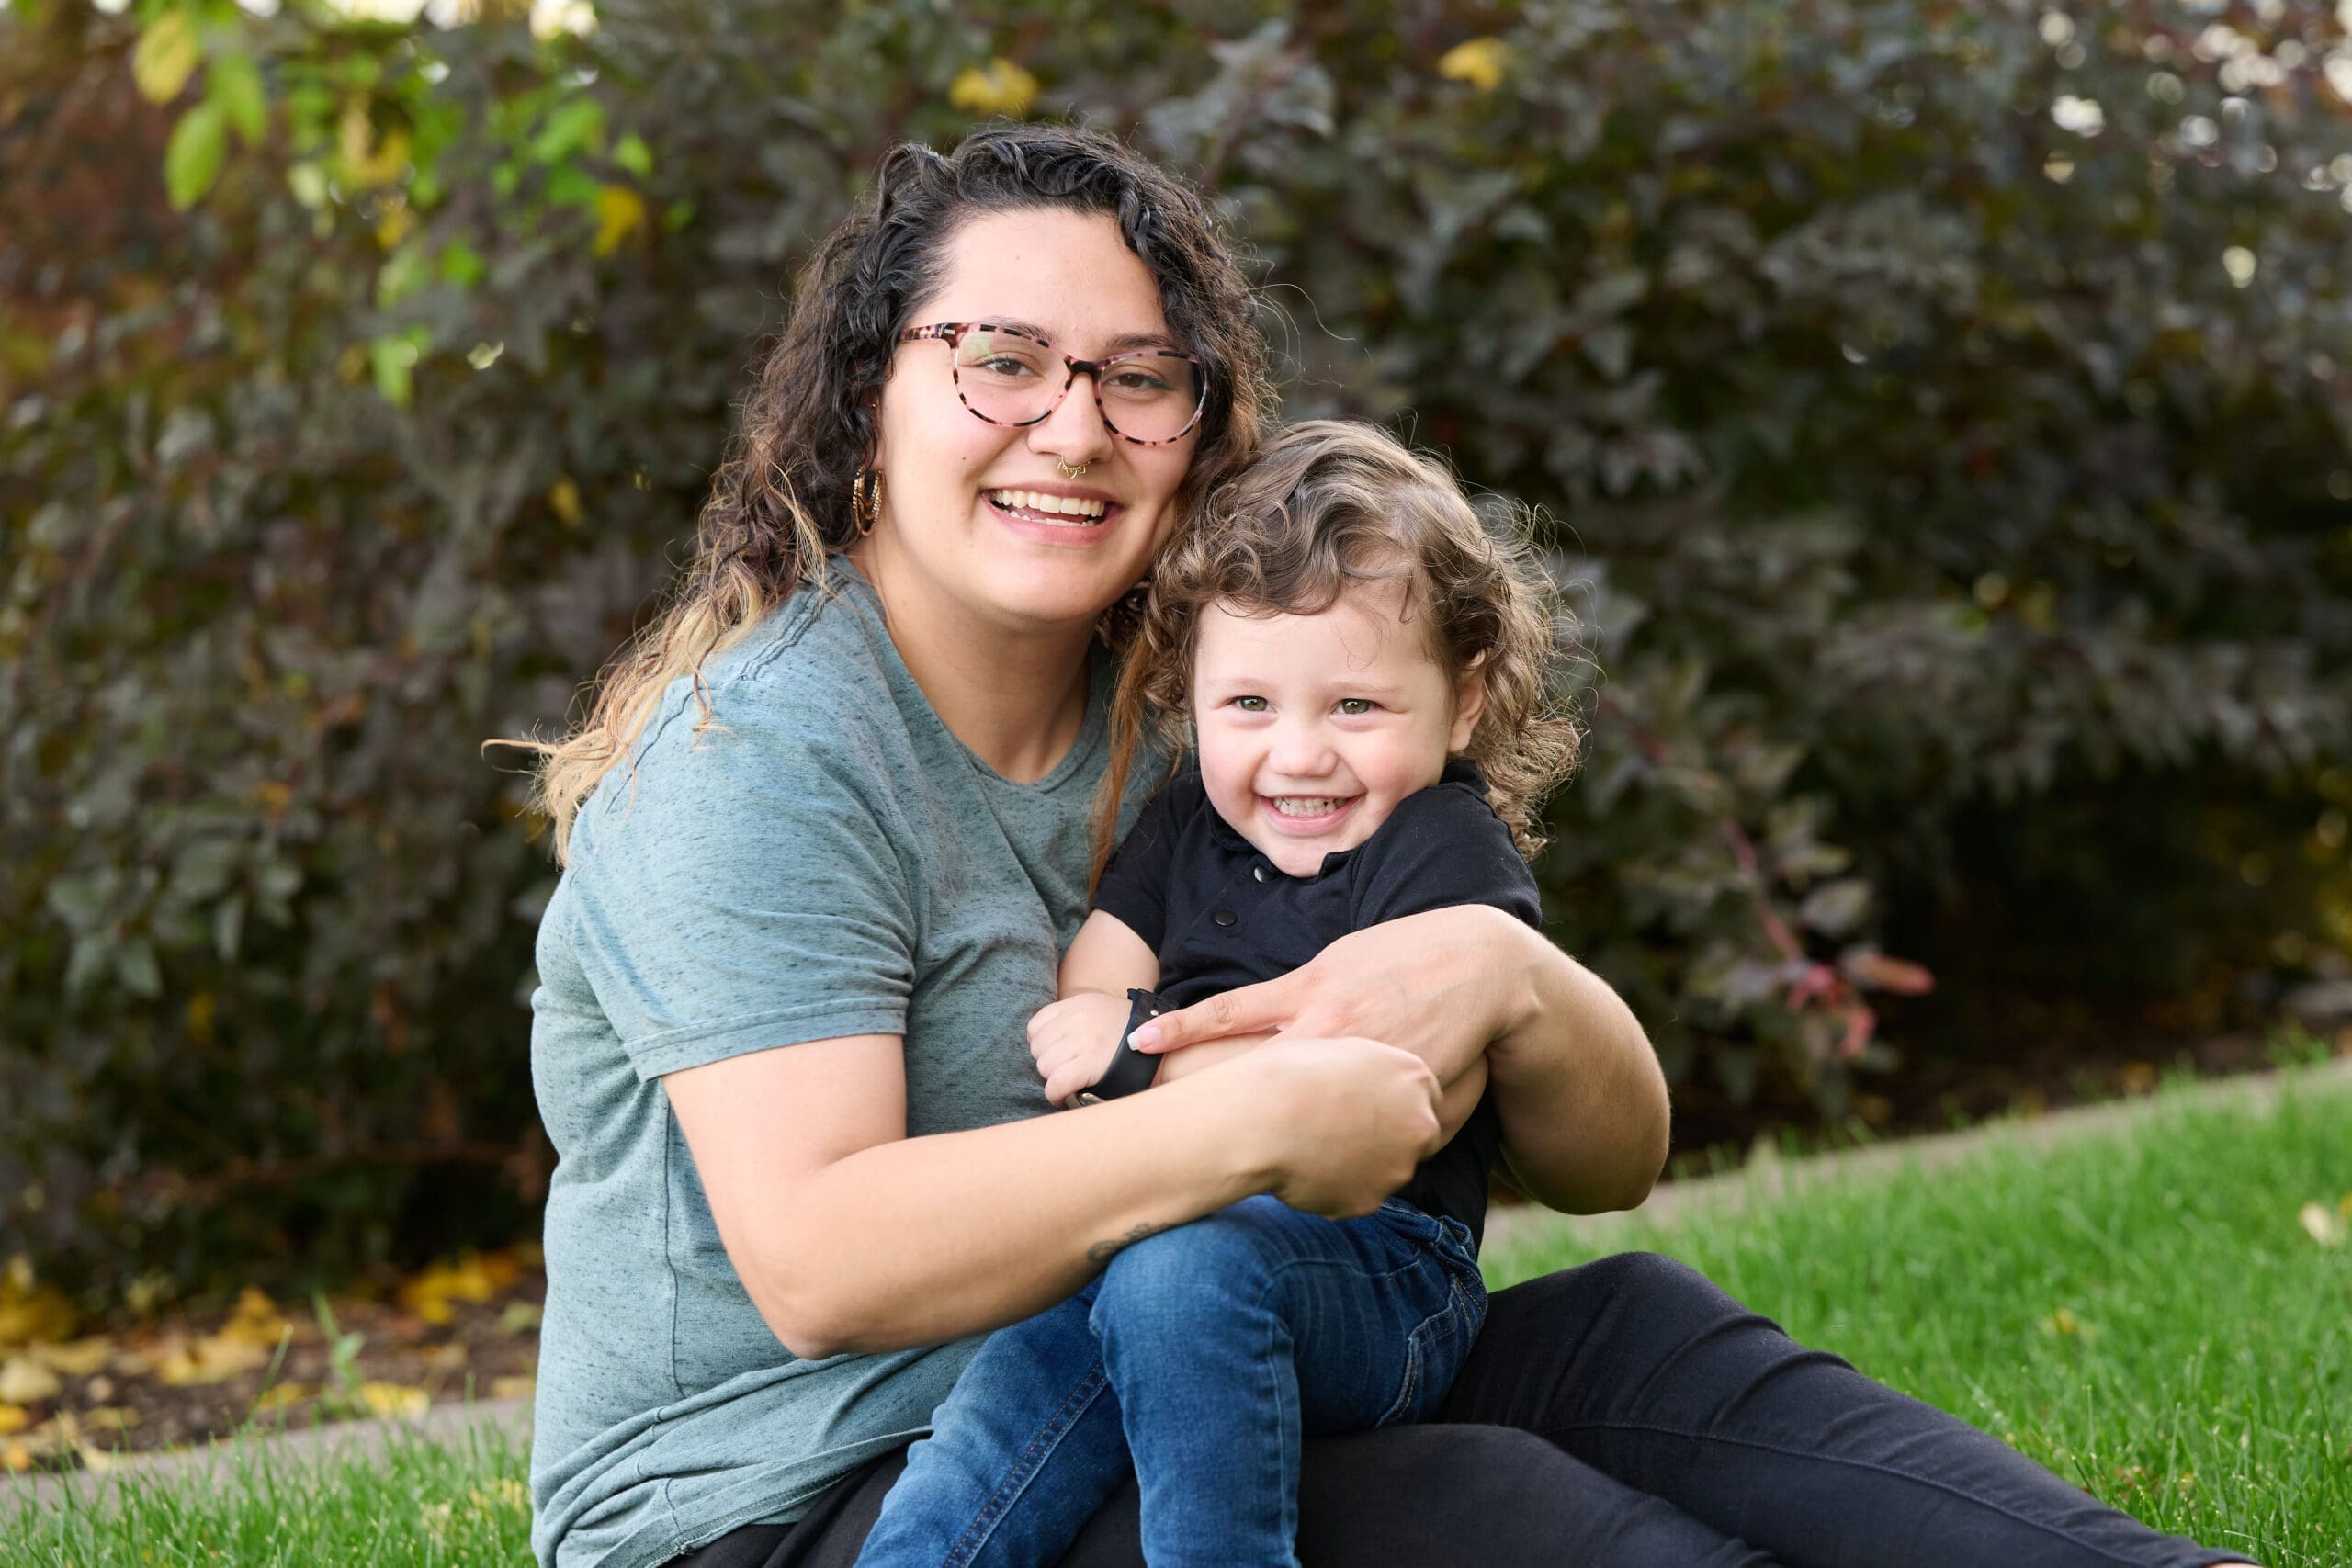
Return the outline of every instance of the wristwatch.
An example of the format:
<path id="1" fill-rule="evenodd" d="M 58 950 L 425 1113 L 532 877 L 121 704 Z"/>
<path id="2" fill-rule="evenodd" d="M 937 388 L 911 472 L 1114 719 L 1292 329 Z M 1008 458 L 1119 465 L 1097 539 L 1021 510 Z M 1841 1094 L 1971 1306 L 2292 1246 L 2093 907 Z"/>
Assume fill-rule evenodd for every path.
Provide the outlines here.
<path id="1" fill-rule="evenodd" d="M 1149 990 L 1132 987 L 1127 993 L 1131 1009 L 1111 1061 L 1099 1080 L 1075 1096 L 1077 1103 L 1089 1106 L 1136 1093 L 1152 1085 L 1162 1059 L 1158 1055 L 1136 1051 L 1127 1042 L 1134 1032 L 1146 1022 L 1160 1015 L 1164 1010 L 1159 998 Z"/>

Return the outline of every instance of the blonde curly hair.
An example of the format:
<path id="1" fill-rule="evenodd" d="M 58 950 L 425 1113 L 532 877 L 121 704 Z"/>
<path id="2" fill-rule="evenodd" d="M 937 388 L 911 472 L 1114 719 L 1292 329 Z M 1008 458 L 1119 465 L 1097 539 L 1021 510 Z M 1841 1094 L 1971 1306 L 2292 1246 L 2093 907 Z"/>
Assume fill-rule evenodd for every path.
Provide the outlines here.
<path id="1" fill-rule="evenodd" d="M 1483 522 L 1449 470 L 1370 423 L 1313 420 L 1290 426 L 1268 443 L 1254 463 L 1207 495 L 1194 525 L 1175 538 L 1155 566 L 1138 628 L 1128 648 L 1111 710 L 1112 754 L 1093 813 L 1093 864 L 1098 877 L 1115 843 L 1118 809 L 1140 750 L 1148 744 L 1175 758 L 1191 748 L 1190 693 L 1201 610 L 1220 604 L 1249 613 L 1321 614 L 1353 582 L 1404 581 L 1409 617 L 1423 621 L 1431 656 L 1456 682 L 1475 672 L 1486 702 L 1463 756 L 1484 774 L 1491 804 L 1528 859 L 1544 846 L 1537 812 L 1544 796 L 1575 767 L 1578 732 L 1561 708 L 1557 682 L 1559 597 L 1537 558 L 1523 513 L 1497 527 Z"/>

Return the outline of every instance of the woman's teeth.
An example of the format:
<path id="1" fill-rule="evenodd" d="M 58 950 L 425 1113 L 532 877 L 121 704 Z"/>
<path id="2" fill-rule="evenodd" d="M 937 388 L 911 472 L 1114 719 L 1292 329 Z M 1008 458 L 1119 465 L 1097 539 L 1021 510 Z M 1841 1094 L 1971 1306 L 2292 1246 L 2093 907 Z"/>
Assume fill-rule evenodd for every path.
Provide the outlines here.
<path id="1" fill-rule="evenodd" d="M 1068 497 L 1012 490 L 986 491 L 989 501 L 1000 507 L 1091 521 L 1101 520 L 1107 509 L 1105 502 L 1098 498 Z"/>
<path id="2" fill-rule="evenodd" d="M 1324 816 L 1337 809 L 1343 803 L 1339 797 L 1315 797 L 1274 796 L 1269 798 L 1277 814 L 1292 817 L 1309 818 Z"/>

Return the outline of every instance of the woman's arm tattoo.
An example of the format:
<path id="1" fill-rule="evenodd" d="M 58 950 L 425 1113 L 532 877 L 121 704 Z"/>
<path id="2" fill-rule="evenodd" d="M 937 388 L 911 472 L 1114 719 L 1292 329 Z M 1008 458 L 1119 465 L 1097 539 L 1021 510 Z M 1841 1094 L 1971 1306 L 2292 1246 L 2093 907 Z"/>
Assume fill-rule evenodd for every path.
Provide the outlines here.
<path id="1" fill-rule="evenodd" d="M 1168 1224 L 1144 1223 L 1136 1226 L 1123 1237 L 1097 1242 L 1089 1248 L 1086 1255 L 1091 1263 L 1102 1265 L 1125 1247 L 1173 1226 Z"/>

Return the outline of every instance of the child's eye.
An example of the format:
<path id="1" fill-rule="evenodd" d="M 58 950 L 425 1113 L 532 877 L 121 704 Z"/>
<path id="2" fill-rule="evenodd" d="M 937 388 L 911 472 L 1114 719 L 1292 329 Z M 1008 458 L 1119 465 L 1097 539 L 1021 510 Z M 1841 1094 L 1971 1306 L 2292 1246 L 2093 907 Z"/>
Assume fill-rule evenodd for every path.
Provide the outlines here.
<path id="1" fill-rule="evenodd" d="M 1337 705 L 1339 712 L 1347 716 L 1363 716 L 1376 710 L 1378 704 L 1370 699 L 1355 698 L 1340 699 Z"/>
<path id="2" fill-rule="evenodd" d="M 1250 713 L 1260 713 L 1267 711 L 1267 699 L 1255 695 L 1242 695 L 1231 699 L 1234 705 L 1242 711 Z"/>

